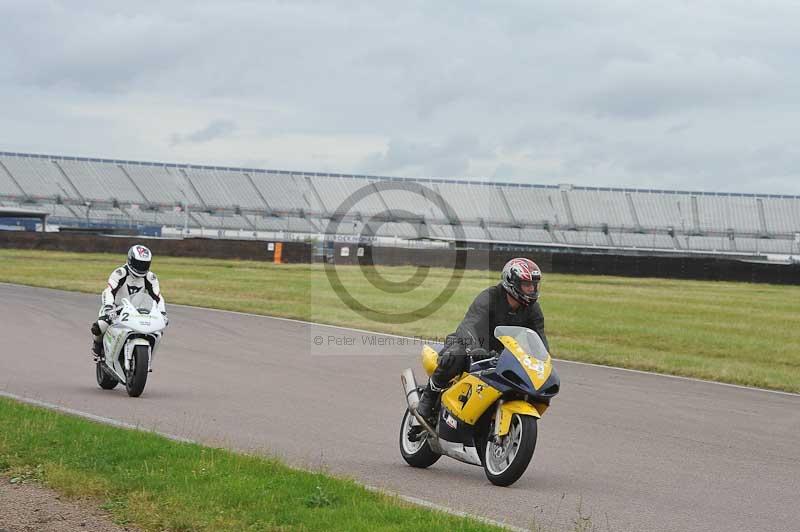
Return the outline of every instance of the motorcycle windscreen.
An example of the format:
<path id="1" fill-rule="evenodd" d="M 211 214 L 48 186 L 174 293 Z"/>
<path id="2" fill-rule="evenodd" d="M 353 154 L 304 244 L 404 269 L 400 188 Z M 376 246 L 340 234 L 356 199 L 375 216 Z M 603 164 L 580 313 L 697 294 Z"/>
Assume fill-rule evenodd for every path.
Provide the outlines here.
<path id="1" fill-rule="evenodd" d="M 494 335 L 500 340 L 507 349 L 518 356 L 529 356 L 542 362 L 546 362 L 549 356 L 547 350 L 538 334 L 532 330 L 524 327 L 514 326 L 499 326 L 495 328 Z"/>

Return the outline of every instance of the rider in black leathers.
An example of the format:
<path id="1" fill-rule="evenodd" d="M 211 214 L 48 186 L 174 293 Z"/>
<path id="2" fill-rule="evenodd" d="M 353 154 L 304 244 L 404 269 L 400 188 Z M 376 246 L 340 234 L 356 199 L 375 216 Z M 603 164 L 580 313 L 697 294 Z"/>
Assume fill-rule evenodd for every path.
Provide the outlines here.
<path id="1" fill-rule="evenodd" d="M 544 317 L 538 301 L 541 272 L 535 262 L 525 258 L 514 258 L 504 266 L 500 283 L 484 290 L 473 301 L 456 331 L 447 337 L 443 350 L 439 353 L 438 364 L 423 392 L 417 407 L 417 413 L 435 427 L 433 413 L 440 393 L 448 387 L 451 380 L 469 368 L 470 361 L 494 356 L 503 349 L 502 343 L 494 336 L 495 326 L 506 325 L 527 327 L 538 333 L 549 352 L 549 347 L 544 328 Z"/>

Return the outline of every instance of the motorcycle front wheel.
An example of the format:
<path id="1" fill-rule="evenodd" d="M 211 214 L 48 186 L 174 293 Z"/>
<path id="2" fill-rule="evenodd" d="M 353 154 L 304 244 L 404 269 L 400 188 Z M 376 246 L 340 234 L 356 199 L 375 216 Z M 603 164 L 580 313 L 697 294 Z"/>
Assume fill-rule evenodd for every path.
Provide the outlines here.
<path id="1" fill-rule="evenodd" d="M 527 468 L 533 456 L 537 439 L 537 419 L 531 416 L 521 415 L 515 413 L 512 417 L 509 431 L 497 445 L 490 437 L 486 444 L 484 458 L 484 470 L 489 481 L 498 486 L 509 486 L 521 477 Z"/>
<path id="2" fill-rule="evenodd" d="M 146 383 L 148 372 L 148 347 L 143 345 L 138 345 L 134 347 L 133 357 L 131 357 L 130 369 L 126 371 L 126 389 L 129 396 L 133 397 L 137 397 L 141 395 L 144 389 Z"/>
<path id="3" fill-rule="evenodd" d="M 401 454 L 404 459 L 410 466 L 420 468 L 426 468 L 434 464 L 442 456 L 433 451 L 428 443 L 427 432 L 416 441 L 410 439 L 409 434 L 413 427 L 418 427 L 419 425 L 416 419 L 407 408 L 401 425 L 399 441 Z"/>

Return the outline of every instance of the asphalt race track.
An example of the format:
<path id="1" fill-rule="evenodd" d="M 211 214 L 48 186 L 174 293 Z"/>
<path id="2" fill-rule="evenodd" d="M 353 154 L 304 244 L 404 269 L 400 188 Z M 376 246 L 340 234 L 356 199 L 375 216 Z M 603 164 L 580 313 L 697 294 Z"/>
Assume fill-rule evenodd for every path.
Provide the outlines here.
<path id="1" fill-rule="evenodd" d="M 800 531 L 800 396 L 769 392 L 558 361 L 563 389 L 539 425 L 539 439 L 531 468 L 511 489 L 491 486 L 480 469 L 444 458 L 427 471 L 406 466 L 398 451 L 398 430 L 405 405 L 399 377 L 402 368 L 413 367 L 419 381 L 423 373 L 418 360 L 419 344 L 396 345 L 398 338 L 284 320 L 171 305 L 170 326 L 141 399 L 129 398 L 122 387 L 106 392 L 96 386 L 88 328 L 100 302 L 98 296 L 0 284 L 0 390 L 218 446 L 277 455 L 290 463 L 355 478 L 363 483 L 526 528 L 534 518 L 541 524 L 572 528 L 578 502 L 601 530 L 672 531 L 748 530 Z"/>

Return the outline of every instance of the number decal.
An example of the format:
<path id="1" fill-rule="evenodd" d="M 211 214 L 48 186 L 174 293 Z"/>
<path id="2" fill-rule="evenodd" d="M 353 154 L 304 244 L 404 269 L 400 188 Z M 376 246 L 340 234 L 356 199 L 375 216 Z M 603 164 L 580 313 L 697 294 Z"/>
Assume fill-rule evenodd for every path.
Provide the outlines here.
<path id="1" fill-rule="evenodd" d="M 129 313 L 126 312 L 121 315 L 121 322 L 125 322 L 127 321 L 129 317 Z"/>

